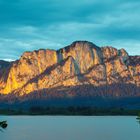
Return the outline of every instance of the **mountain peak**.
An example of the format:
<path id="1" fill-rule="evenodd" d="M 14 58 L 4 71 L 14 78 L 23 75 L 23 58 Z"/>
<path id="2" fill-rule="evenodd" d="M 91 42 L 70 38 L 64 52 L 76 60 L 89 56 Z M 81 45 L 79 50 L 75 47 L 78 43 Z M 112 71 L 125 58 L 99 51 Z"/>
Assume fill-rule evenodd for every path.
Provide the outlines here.
<path id="1" fill-rule="evenodd" d="M 73 42 L 72 43 L 70 46 L 83 45 L 93 46 L 98 47 L 96 45 L 89 41 L 84 40 L 86 41 L 78 40 Z"/>
<path id="2" fill-rule="evenodd" d="M 99 47 L 98 47 L 94 44 L 92 42 L 86 41 L 82 41 L 78 40 L 80 41 L 75 41 L 71 44 L 67 46 L 63 49 L 66 49 L 64 50 L 68 52 L 69 50 L 81 48 L 93 48 L 97 49 L 98 48 L 99 50 Z"/>
<path id="3" fill-rule="evenodd" d="M 18 92 L 20 89 L 20 93 L 28 93 L 33 92 L 36 90 L 41 90 L 44 88 L 52 88 L 55 86 L 74 86 L 86 84 L 89 84 L 93 86 L 99 86 L 118 83 L 127 83 L 136 84 L 136 86 L 140 86 L 140 78 L 139 74 L 140 72 L 139 57 L 129 57 L 128 53 L 123 49 L 118 50 L 115 48 L 109 46 L 100 48 L 91 42 L 87 41 L 76 41 L 69 45 L 56 51 L 55 50 L 43 49 L 23 53 L 22 57 L 17 61 L 12 63 L 9 67 L 5 67 L 7 64 L 0 62 L 1 67 L 4 67 L 4 69 L 0 69 L 0 93 L 4 93 L 6 94 L 14 92 Z M 5 72 L 5 75 L 2 73 Z"/>

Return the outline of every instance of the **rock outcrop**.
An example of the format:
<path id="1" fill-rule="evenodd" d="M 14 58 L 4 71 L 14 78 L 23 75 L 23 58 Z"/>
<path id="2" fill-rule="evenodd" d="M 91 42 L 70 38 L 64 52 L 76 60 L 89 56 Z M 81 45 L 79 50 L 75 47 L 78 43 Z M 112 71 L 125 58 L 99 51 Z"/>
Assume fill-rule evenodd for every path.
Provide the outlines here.
<path id="1" fill-rule="evenodd" d="M 4 65 L 0 62 L 0 93 L 4 94 L 8 94 L 13 93 L 20 96 L 31 93 L 36 92 L 42 91 L 47 92 L 45 90 L 59 87 L 66 88 L 64 87 L 88 86 L 99 87 L 97 88 L 104 87 L 124 84 L 129 85 L 127 84 L 135 85 L 136 88 L 129 90 L 133 93 L 139 97 L 140 91 L 136 89 L 140 87 L 140 56 L 129 56 L 127 52 L 124 49 L 118 50 L 115 48 L 107 46 L 108 47 L 99 47 L 90 42 L 84 41 L 76 41 L 70 45 L 56 51 L 54 50 L 39 50 L 31 52 L 26 52 L 22 55 L 20 59 L 11 63 Z M 112 90 L 112 93 L 116 96 L 121 96 L 120 90 L 116 91 Z M 106 91 L 102 90 L 102 95 L 111 93 L 110 91 Z M 80 92 L 79 90 L 73 90 L 73 93 L 76 94 Z M 128 96 L 130 95 L 129 91 L 125 91 L 128 92 Z M 95 92 L 90 90 L 90 93 Z M 122 88 L 118 86 L 117 89 Z"/>

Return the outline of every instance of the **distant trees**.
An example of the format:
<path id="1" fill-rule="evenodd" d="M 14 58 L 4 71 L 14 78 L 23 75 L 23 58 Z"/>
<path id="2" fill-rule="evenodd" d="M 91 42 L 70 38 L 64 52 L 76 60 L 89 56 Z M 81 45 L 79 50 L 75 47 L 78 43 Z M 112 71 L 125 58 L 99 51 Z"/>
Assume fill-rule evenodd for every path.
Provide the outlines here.
<path id="1" fill-rule="evenodd" d="M 138 116 L 140 119 L 140 113 L 139 111 Z"/>

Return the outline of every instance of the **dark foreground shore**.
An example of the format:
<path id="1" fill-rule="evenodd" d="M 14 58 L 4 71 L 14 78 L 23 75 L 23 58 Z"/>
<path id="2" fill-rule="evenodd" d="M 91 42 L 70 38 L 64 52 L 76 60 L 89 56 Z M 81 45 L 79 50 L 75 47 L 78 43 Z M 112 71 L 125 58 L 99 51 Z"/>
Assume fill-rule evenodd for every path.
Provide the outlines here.
<path id="1" fill-rule="evenodd" d="M 109 108 L 103 109 L 105 108 L 86 107 L 71 107 L 73 106 L 69 107 L 43 107 L 35 106 L 37 107 L 32 107 L 29 109 L 28 110 L 20 108 L 21 109 L 12 109 L 8 108 L 4 109 L 0 109 L 0 115 L 85 115 L 89 116 L 100 115 L 133 115 L 131 116 L 135 115 L 138 115 L 140 111 L 140 110 L 136 109 L 138 110 L 134 110 L 119 108 Z"/>

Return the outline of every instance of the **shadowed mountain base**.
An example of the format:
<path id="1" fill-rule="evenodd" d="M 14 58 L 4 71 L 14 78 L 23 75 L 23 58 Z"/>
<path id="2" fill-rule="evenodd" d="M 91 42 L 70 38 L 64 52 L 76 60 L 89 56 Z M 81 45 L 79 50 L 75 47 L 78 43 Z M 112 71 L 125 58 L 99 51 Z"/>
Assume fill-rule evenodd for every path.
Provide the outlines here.
<path id="1" fill-rule="evenodd" d="M 45 89 L 37 91 L 35 91 L 29 94 L 21 96 L 15 95 L 16 94 L 2 95 L 0 97 L 1 107 L 7 106 L 24 107 L 26 106 L 28 108 L 32 106 L 60 106 L 64 107 L 69 106 L 93 106 L 106 108 L 107 107 L 115 107 L 132 108 L 139 109 L 140 107 L 140 93 L 139 95 L 140 88 L 132 84 L 114 84 L 112 85 L 111 85 L 96 87 L 92 85 L 87 85 L 68 87 L 58 87 L 49 89 Z"/>

